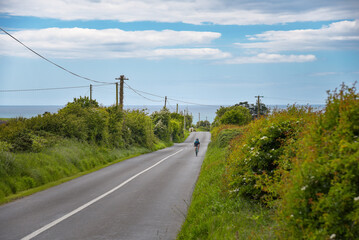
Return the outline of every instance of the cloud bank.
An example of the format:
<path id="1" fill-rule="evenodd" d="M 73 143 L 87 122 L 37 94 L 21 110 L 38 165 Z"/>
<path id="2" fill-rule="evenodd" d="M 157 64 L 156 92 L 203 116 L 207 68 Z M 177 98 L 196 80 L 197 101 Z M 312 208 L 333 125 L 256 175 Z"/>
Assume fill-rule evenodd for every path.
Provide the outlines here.
<path id="1" fill-rule="evenodd" d="M 237 43 L 236 45 L 246 49 L 260 49 L 269 52 L 296 51 L 310 51 L 325 50 L 348 49 L 354 49 L 359 50 L 359 20 L 353 21 L 344 21 L 336 22 L 318 29 L 290 30 L 292 31 L 269 31 L 259 34 L 247 36 L 248 40 L 253 42 L 247 43 Z"/>
<path id="2" fill-rule="evenodd" d="M 238 64 L 257 63 L 284 63 L 305 62 L 311 62 L 316 60 L 316 57 L 313 55 L 288 55 L 274 54 L 260 53 L 260 54 L 253 56 L 248 56 L 234 58 L 226 61 L 225 63 L 230 64 Z"/>
<path id="3" fill-rule="evenodd" d="M 165 22 L 169 23 L 180 22 L 199 25 L 205 23 L 210 23 L 224 25 L 239 25 L 272 24 L 296 22 L 301 21 L 324 21 L 354 19 L 359 18 L 359 1 L 355 0 L 318 0 L 314 1 L 310 0 L 293 1 L 283 0 L 182 0 L 150 0 L 79 0 L 75 1 L 63 0 L 11 0 L 0 2 L 0 12 L 14 16 L 30 16 L 44 18 L 51 18 L 65 20 L 116 20 L 122 22 L 147 21 Z"/>
<path id="4" fill-rule="evenodd" d="M 18 31 L 13 33 L 15 37 L 31 48 L 46 56 L 54 58 L 155 58 L 167 58 L 171 57 L 187 59 L 217 59 L 229 57 L 231 54 L 212 48 L 203 48 L 199 46 L 202 44 L 207 44 L 221 36 L 221 33 L 209 32 L 183 31 L 162 30 L 164 31 L 125 31 L 118 29 L 107 29 L 103 30 L 76 28 L 46 28 L 48 29 Z M 14 56 L 35 56 L 18 43 L 5 34 L 0 34 L 0 54 Z"/>

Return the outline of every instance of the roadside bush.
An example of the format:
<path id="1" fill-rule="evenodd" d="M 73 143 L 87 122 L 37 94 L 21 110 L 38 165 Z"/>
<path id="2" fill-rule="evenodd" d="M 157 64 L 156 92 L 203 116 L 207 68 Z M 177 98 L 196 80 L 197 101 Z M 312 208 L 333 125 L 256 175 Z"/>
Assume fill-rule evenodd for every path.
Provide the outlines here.
<path id="1" fill-rule="evenodd" d="M 157 112 L 157 111 L 151 114 L 151 117 L 154 124 L 154 134 L 161 140 L 169 142 L 172 132 L 171 126 L 170 124 L 171 114 L 167 108 L 163 108 L 161 111 Z"/>
<path id="2" fill-rule="evenodd" d="M 221 125 L 221 126 L 213 128 L 211 132 L 211 139 L 213 143 L 214 144 L 219 147 L 224 147 L 229 146 L 230 141 L 243 133 L 243 127 L 240 127 L 236 125 Z"/>
<path id="3" fill-rule="evenodd" d="M 130 144 L 134 144 L 140 146 L 149 147 L 147 148 L 152 148 L 154 143 L 154 136 L 152 130 L 152 122 L 150 117 L 146 114 L 144 110 L 127 110 L 125 113 L 125 119 L 124 124 L 126 129 L 127 128 L 129 132 L 127 133 L 130 134 L 130 139 L 127 140 L 131 142 Z"/>
<path id="4" fill-rule="evenodd" d="M 252 119 L 252 117 L 249 110 L 247 108 L 240 106 L 236 106 L 236 107 L 224 113 L 222 117 L 220 119 L 220 123 L 223 124 L 232 124 L 241 126 L 246 124 L 250 122 Z"/>
<path id="5" fill-rule="evenodd" d="M 359 96 L 355 87 L 350 88 L 343 85 L 340 90 L 329 93 L 325 111 L 306 133 L 301 141 L 296 158 L 296 163 L 291 173 L 284 178 L 281 187 L 285 189 L 282 194 L 283 200 L 279 203 L 278 219 L 280 226 L 278 230 L 278 236 L 283 239 L 356 239 L 359 235 L 359 144 L 358 140 L 359 132 Z"/>
<path id="6" fill-rule="evenodd" d="M 278 197 L 278 184 L 281 180 L 281 175 L 292 168 L 292 164 L 289 156 L 295 152 L 295 147 L 293 147 L 299 138 L 302 131 L 315 115 L 310 108 L 291 106 L 285 110 L 276 112 L 266 118 L 262 118 L 252 122 L 244 128 L 242 136 L 235 139 L 231 145 L 231 152 L 227 160 L 227 170 L 225 178 L 232 196 L 242 196 L 251 199 L 259 200 L 264 203 L 269 204 Z"/>
<path id="7" fill-rule="evenodd" d="M 171 119 L 170 121 L 170 125 L 172 130 L 171 138 L 172 136 L 172 141 L 177 142 L 179 142 L 183 139 L 184 135 L 183 131 L 182 122 L 179 121 L 175 119 Z"/>
<path id="8" fill-rule="evenodd" d="M 115 106 L 112 106 L 105 109 L 108 113 L 108 123 L 109 145 L 117 148 L 119 147 L 123 147 L 125 144 L 123 138 L 124 140 L 123 133 L 123 124 L 124 114 L 119 108 Z"/>

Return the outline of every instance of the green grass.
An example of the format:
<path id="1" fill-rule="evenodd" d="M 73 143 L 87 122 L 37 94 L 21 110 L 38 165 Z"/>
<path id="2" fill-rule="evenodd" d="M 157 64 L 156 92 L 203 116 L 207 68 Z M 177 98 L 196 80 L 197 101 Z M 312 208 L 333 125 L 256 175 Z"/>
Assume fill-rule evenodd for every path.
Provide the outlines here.
<path id="1" fill-rule="evenodd" d="M 79 142 L 75 140 L 63 140 L 56 145 L 37 153 L 16 153 L 0 152 L 0 205 L 32 194 L 73 179 L 86 174 L 93 172 L 110 165 L 151 151 L 143 147 L 133 147 L 129 149 L 109 149 Z M 153 150 L 161 149 L 171 145 L 171 143 L 158 142 Z"/>
<path id="2" fill-rule="evenodd" d="M 192 201 L 185 221 L 176 239 L 270 239 L 274 238 L 273 228 L 274 222 L 270 219 L 273 213 L 270 209 L 265 208 L 258 204 L 239 198 L 229 198 L 223 189 L 223 184 L 222 180 L 225 169 L 225 162 L 226 148 L 221 148 L 211 143 L 209 147 L 204 161 L 202 167 L 201 172 L 192 197 Z"/>

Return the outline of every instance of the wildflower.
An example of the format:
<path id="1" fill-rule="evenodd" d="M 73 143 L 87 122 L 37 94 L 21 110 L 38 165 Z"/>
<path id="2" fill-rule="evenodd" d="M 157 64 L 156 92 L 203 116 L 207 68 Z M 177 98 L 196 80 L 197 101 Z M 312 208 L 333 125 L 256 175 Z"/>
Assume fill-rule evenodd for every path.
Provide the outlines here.
<path id="1" fill-rule="evenodd" d="M 300 189 L 303 191 L 305 191 L 307 187 L 308 186 L 304 186 Z"/>
<path id="2" fill-rule="evenodd" d="M 336 235 L 337 234 L 332 234 L 330 237 L 330 239 L 335 239 Z"/>
<path id="3" fill-rule="evenodd" d="M 292 218 L 295 216 L 293 214 L 289 216 Z"/>
<path id="4" fill-rule="evenodd" d="M 356 198 L 355 196 L 354 201 L 358 201 L 359 200 L 359 196 L 357 197 Z"/>
<path id="5" fill-rule="evenodd" d="M 259 138 L 262 140 L 268 139 L 268 137 L 266 136 L 261 137 L 263 138 Z"/>

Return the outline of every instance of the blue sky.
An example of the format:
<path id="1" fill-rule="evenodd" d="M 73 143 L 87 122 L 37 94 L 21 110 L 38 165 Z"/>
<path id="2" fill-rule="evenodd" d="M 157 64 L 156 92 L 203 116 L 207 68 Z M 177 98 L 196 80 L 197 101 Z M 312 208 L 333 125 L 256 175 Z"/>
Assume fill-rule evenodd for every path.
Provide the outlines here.
<path id="1" fill-rule="evenodd" d="M 112 82 L 122 74 L 129 78 L 128 84 L 135 89 L 184 101 L 214 105 L 229 105 L 244 101 L 255 102 L 254 96 L 262 94 L 264 104 L 325 104 L 327 90 L 333 90 L 343 82 L 350 85 L 359 79 L 359 2 L 355 0 L 331 1 L 325 0 L 311 1 L 307 0 L 299 1 L 275 0 L 270 1 L 188 0 L 184 1 L 144 0 L 123 1 L 105 0 L 79 0 L 75 1 L 59 0 L 30 0 L 26 1 L 10 0 L 0 2 L 0 26 L 29 47 L 56 63 L 77 74 L 99 81 Z M 53 88 L 90 85 L 91 82 L 76 77 L 52 65 L 35 55 L 2 32 L 0 36 L 0 90 Z M 62 105 L 76 97 L 89 95 L 89 88 L 85 88 L 48 91 L 16 92 L 0 92 L 0 105 Z M 142 93 L 151 101 L 136 94 L 129 89 L 125 89 L 125 105 L 146 105 L 159 104 L 163 99 Z M 93 96 L 103 105 L 115 104 L 115 86 L 94 86 Z M 173 105 L 178 102 L 170 100 Z"/>

